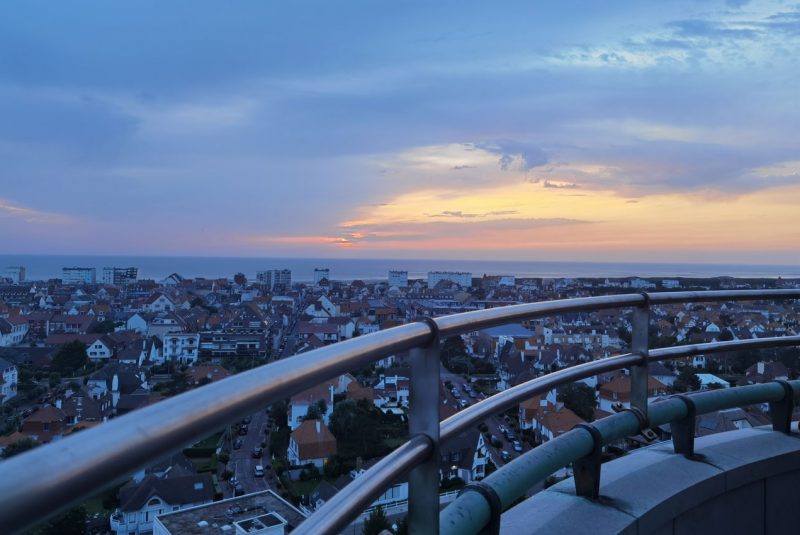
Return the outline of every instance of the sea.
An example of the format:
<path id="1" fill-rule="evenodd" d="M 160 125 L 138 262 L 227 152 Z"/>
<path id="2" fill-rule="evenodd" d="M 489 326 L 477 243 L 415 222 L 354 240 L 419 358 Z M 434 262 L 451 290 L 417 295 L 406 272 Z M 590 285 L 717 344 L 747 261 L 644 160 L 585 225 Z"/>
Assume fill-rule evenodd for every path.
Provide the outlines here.
<path id="1" fill-rule="evenodd" d="M 25 266 L 27 280 L 44 280 L 60 277 L 62 267 L 96 267 L 99 280 L 103 267 L 139 267 L 139 278 L 161 280 L 173 273 L 177 273 L 186 278 L 232 278 L 235 273 L 240 272 L 253 279 L 257 271 L 272 269 L 291 269 L 293 281 L 303 282 L 312 280 L 314 268 L 329 268 L 332 280 L 386 280 L 389 270 L 406 270 L 410 279 L 427 277 L 427 271 L 466 271 L 477 277 L 484 275 L 512 275 L 518 277 L 548 278 L 643 277 L 672 277 L 705 278 L 724 276 L 743 278 L 800 278 L 800 265 L 743 265 L 721 264 L 534 261 L 401 259 L 287 258 L 156 256 L 98 256 L 18 255 L 0 254 L 0 271 L 9 266 Z"/>

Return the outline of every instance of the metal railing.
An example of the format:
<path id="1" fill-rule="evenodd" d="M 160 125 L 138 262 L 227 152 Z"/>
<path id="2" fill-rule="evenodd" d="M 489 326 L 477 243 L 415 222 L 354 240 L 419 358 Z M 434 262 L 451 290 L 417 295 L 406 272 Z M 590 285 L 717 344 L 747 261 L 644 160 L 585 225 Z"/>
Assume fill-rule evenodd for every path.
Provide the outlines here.
<path id="1" fill-rule="evenodd" d="M 488 533 L 498 533 L 501 513 L 512 505 L 532 487 L 560 468 L 573 464 L 576 495 L 595 499 L 599 498 L 602 447 L 617 440 L 634 435 L 645 429 L 670 423 L 675 453 L 692 458 L 694 454 L 695 419 L 698 415 L 744 405 L 769 403 L 773 430 L 789 434 L 794 401 L 800 396 L 800 381 L 782 381 L 694 393 L 689 396 L 675 396 L 649 405 L 649 417 L 645 420 L 639 411 L 628 409 L 589 424 L 583 424 L 531 450 L 489 476 L 477 485 L 468 486 L 462 494 L 441 513 L 441 533 L 447 535 L 471 535 L 483 532 L 488 525 Z"/>
<path id="2" fill-rule="evenodd" d="M 359 368 L 395 353 L 411 350 L 412 375 L 411 380 L 410 439 L 360 477 L 357 485 L 347 485 L 294 532 L 314 535 L 338 533 L 375 500 L 394 479 L 409 473 L 409 526 L 412 533 L 437 533 L 439 528 L 438 445 L 521 401 L 567 383 L 620 368 L 631 368 L 632 405 L 647 420 L 647 362 L 721 351 L 800 345 L 800 337 L 781 337 L 694 345 L 651 350 L 646 346 L 650 307 L 659 304 L 753 300 L 800 299 L 800 290 L 723 291 L 648 293 L 579 298 L 508 306 L 428 319 L 362 336 L 256 368 L 182 394 L 25 453 L 0 463 L 0 533 L 17 533 L 118 482 L 137 469 L 189 445 L 234 420 L 353 369 Z M 618 308 L 633 308 L 632 353 L 611 357 L 564 369 L 511 388 L 463 410 L 439 424 L 439 339 L 491 327 L 560 314 Z"/>

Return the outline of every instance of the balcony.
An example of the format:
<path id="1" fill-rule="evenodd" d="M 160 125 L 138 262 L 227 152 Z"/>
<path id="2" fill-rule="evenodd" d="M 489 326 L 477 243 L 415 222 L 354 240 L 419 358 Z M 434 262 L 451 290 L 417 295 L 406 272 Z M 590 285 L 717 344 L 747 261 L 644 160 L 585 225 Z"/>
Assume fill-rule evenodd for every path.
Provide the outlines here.
<path id="1" fill-rule="evenodd" d="M 762 440 L 787 444 L 794 401 L 800 394 L 800 381 L 782 381 L 674 397 L 648 405 L 648 363 L 717 352 L 800 345 L 800 335 L 650 349 L 647 344 L 650 308 L 659 304 L 800 299 L 800 290 L 733 291 L 643 293 L 573 299 L 508 306 L 417 321 L 280 360 L 191 391 L 0 463 L 0 533 L 18 533 L 43 520 L 42 511 L 55 513 L 98 492 L 120 478 L 230 422 L 330 378 L 400 352 L 410 350 L 411 380 L 410 439 L 367 471 L 356 485 L 347 486 L 293 532 L 312 535 L 340 533 L 398 478 L 409 475 L 409 528 L 415 534 L 496 532 L 504 524 L 512 534 L 525 518 L 525 533 L 549 530 L 547 511 L 562 510 L 563 521 L 571 523 L 577 502 L 598 511 L 607 495 L 644 504 L 639 510 L 631 509 L 624 518 L 635 525 L 654 510 L 679 533 L 680 516 L 725 493 L 700 493 L 704 478 L 692 475 L 685 490 L 675 486 L 673 494 L 655 495 L 643 458 L 673 458 L 662 470 L 678 470 L 690 463 L 693 472 L 705 469 L 698 455 L 715 456 L 706 439 L 694 441 L 695 416 L 725 408 L 769 402 L 773 428 L 735 432 L 767 437 Z M 461 411 L 439 424 L 439 339 L 490 327 L 561 314 L 617 308 L 633 309 L 632 352 L 565 368 L 504 391 Z M 439 444 L 524 401 L 562 385 L 622 368 L 631 369 L 631 408 L 565 433 L 528 452 L 476 484 L 469 486 L 439 514 Z M 672 426 L 673 442 L 638 452 L 601 466 L 598 452 L 606 444 L 668 422 Z M 534 485 L 562 467 L 572 464 L 576 477 L 502 514 Z M 566 533 L 590 527 L 593 533 L 636 532 L 597 522 L 579 525 L 577 512 Z M 770 479 L 796 470 L 793 460 L 780 471 L 751 474 L 751 483 L 772 489 Z M 717 466 L 717 481 L 768 463 L 762 455 L 721 474 Z M 662 504 L 681 499 L 681 505 L 669 519 Z M 759 444 L 752 443 L 752 452 L 765 452 Z"/>

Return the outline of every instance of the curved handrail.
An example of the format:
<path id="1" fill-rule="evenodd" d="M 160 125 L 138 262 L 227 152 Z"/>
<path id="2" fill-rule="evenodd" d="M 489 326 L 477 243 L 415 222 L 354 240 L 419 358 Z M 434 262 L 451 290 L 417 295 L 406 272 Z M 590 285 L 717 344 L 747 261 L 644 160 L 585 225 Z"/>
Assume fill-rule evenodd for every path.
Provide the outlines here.
<path id="1" fill-rule="evenodd" d="M 434 334 L 430 326 L 421 321 L 352 339 L 259 367 L 185 393 L 110 421 L 102 425 L 35 449 L 0 463 L 0 526 L 3 532 L 15 532 L 43 520 L 45 510 L 50 516 L 113 484 L 121 478 L 152 461 L 194 442 L 209 432 L 276 401 L 349 370 L 363 366 L 392 354 L 425 345 Z M 643 293 L 566 299 L 502 307 L 435 318 L 439 335 L 444 337 L 550 315 L 655 304 L 735 300 L 799 299 L 800 290 L 736 290 L 738 291 Z M 443 422 L 441 434 L 443 441 L 478 421 L 487 409 L 479 404 Z M 400 467 L 412 466 L 424 454 L 418 446 L 400 448 L 397 458 L 390 456 L 386 460 L 401 460 Z M 493 406 L 511 406 L 521 391 L 498 394 Z M 573 377 L 589 369 L 575 367 L 562 370 L 566 374 L 549 380 L 550 385 L 560 377 Z M 380 473 L 383 485 L 402 472 L 387 469 Z M 632 355 L 620 355 L 612 363 L 617 367 L 631 364 Z M 604 371 L 612 362 L 594 361 L 595 370 L 587 376 Z"/>
<path id="2" fill-rule="evenodd" d="M 532 486 L 542 481 L 555 471 L 576 461 L 589 454 L 595 446 L 593 434 L 583 427 L 576 427 L 526 453 L 484 479 L 481 484 L 488 485 L 498 495 L 501 510 L 507 509 Z M 800 381 L 796 380 L 780 384 L 776 382 L 709 391 L 692 394 L 691 399 L 697 415 L 703 414 L 736 406 L 782 400 L 786 394 L 785 385 L 789 387 L 794 398 L 800 396 Z M 482 494 L 474 492 L 464 492 L 442 512 L 440 525 L 443 535 L 463 535 L 469 533 L 478 533 L 489 522 L 491 515 L 490 506 Z M 643 423 L 632 411 L 622 411 L 592 423 L 604 445 L 641 431 Z M 657 426 L 677 421 L 688 415 L 687 403 L 675 396 L 649 405 L 649 426 Z"/>

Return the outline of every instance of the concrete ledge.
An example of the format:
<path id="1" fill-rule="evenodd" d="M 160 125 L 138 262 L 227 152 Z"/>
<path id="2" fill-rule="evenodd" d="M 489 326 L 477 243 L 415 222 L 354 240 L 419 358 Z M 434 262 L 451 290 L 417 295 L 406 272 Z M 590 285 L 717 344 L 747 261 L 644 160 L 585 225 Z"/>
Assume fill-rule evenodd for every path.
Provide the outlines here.
<path id="1" fill-rule="evenodd" d="M 710 532 L 755 534 L 760 533 L 795 532 L 800 522 L 800 508 L 793 493 L 800 485 L 800 437 L 773 432 L 770 428 L 756 428 L 718 434 L 696 440 L 697 460 L 674 454 L 671 443 L 660 443 L 603 465 L 601 480 L 601 499 L 593 501 L 575 496 L 573 479 L 559 483 L 506 512 L 502 518 L 502 532 L 518 534 L 571 533 L 677 534 Z"/>

